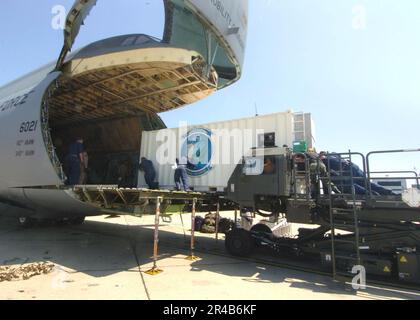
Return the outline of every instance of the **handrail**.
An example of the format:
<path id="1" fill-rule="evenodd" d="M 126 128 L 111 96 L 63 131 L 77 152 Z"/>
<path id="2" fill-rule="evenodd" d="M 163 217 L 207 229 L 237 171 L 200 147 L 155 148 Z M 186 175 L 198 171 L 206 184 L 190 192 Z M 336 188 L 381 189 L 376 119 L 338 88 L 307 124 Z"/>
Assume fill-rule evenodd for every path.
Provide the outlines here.
<path id="1" fill-rule="evenodd" d="M 416 180 L 417 188 L 419 188 L 420 186 L 420 179 L 418 173 L 415 171 L 381 171 L 377 172 L 371 172 L 371 174 L 413 174 L 414 176 L 414 178 L 404 177 L 386 177 L 388 178 L 376 177 L 373 179 L 377 180 L 389 180 L 393 179 L 400 180 Z"/>
<path id="2" fill-rule="evenodd" d="M 365 155 L 359 152 L 355 152 L 349 151 L 350 152 L 336 153 L 328 153 L 327 156 L 329 169 L 331 165 L 330 163 L 330 159 L 334 157 L 338 157 L 342 160 L 346 160 L 348 159 L 343 159 L 343 155 L 351 158 L 349 160 L 351 165 L 356 165 L 353 161 L 352 156 L 360 156 L 362 161 L 364 177 L 354 177 L 354 174 L 352 178 L 353 182 L 355 180 L 364 180 L 364 184 L 365 190 L 369 191 L 368 190 L 368 186 L 370 186 L 369 181 L 370 181 L 367 177 L 367 167 Z M 345 180 L 345 176 L 343 176 L 343 172 L 341 169 L 340 175 L 340 179 Z M 331 180 L 334 180 L 334 177 L 331 177 Z"/>
<path id="3" fill-rule="evenodd" d="M 420 148 L 416 149 L 406 149 L 398 150 L 378 151 L 374 151 L 367 154 L 366 159 L 367 173 L 368 177 L 368 181 L 371 181 L 372 177 L 371 176 L 372 173 L 370 171 L 370 157 L 374 155 L 382 154 L 386 154 L 405 153 L 409 153 L 420 152 Z M 369 194 L 372 195 L 372 188 L 370 183 L 369 186 Z M 419 187 L 419 181 L 417 175 L 417 184 Z M 409 180 L 409 178 L 403 178 L 401 179 L 405 179 Z M 375 178 L 373 179 L 377 179 L 379 178 Z M 397 179 L 399 178 L 395 178 L 393 179 Z"/>

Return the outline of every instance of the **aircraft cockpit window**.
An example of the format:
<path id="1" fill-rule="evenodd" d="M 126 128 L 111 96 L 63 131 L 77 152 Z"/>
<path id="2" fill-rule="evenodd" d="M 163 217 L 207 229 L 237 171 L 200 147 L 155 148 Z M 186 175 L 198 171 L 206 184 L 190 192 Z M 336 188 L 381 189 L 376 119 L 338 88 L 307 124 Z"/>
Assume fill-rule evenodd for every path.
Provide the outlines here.
<path id="1" fill-rule="evenodd" d="M 135 42 L 135 45 L 139 45 L 149 43 L 147 42 L 151 42 L 151 39 L 149 37 L 142 35 L 140 36 L 138 36 Z"/>
<path id="2" fill-rule="evenodd" d="M 152 43 L 156 42 L 149 37 L 145 35 L 141 35 L 139 36 L 132 36 L 128 37 L 122 42 L 121 46 L 125 47 L 130 46 L 138 45 L 142 45 L 150 43 Z"/>
<path id="3" fill-rule="evenodd" d="M 130 37 L 129 37 L 124 40 L 122 44 L 122 46 L 129 46 L 133 45 L 136 40 L 136 37 L 134 36 Z"/>

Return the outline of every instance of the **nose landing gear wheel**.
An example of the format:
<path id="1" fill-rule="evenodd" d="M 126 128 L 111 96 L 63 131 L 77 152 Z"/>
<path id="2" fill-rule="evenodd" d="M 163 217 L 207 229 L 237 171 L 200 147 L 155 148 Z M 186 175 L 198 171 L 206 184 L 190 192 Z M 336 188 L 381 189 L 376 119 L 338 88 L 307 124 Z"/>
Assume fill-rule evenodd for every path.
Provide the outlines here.
<path id="1" fill-rule="evenodd" d="M 255 242 L 251 235 L 251 233 L 243 229 L 235 229 L 226 235 L 225 245 L 228 252 L 233 255 L 238 256 L 245 257 L 251 255 L 255 247 Z"/>

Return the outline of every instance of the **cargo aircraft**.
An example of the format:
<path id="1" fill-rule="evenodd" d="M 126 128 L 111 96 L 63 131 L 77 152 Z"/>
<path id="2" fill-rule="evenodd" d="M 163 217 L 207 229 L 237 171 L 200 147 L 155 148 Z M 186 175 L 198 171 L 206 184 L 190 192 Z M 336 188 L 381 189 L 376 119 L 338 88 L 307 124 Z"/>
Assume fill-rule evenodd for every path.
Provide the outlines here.
<path id="1" fill-rule="evenodd" d="M 85 20 L 95 5 L 99 5 L 96 0 L 76 0 L 68 14 L 65 23 L 63 48 L 57 60 L 0 88 L 0 184 L 0 215 L 13 216 L 24 226 L 41 219 L 68 220 L 75 224 L 82 223 L 87 216 L 101 215 L 108 211 L 95 204 L 95 196 L 99 197 L 106 203 L 110 192 L 124 201 L 131 196 L 121 194 L 118 187 L 118 165 L 122 163 L 136 176 L 142 132 L 166 128 L 158 114 L 191 104 L 235 83 L 241 76 L 247 38 L 248 0 L 164 0 L 165 26 L 162 40 L 143 34 L 130 34 L 97 41 L 72 52 L 73 45 Z M 66 148 L 78 137 L 83 137 L 89 154 L 90 184 L 100 186 L 109 186 L 107 195 L 100 187 L 95 194 L 81 194 L 83 189 L 68 185 L 65 167 Z M 139 197 L 137 192 L 131 197 Z"/>

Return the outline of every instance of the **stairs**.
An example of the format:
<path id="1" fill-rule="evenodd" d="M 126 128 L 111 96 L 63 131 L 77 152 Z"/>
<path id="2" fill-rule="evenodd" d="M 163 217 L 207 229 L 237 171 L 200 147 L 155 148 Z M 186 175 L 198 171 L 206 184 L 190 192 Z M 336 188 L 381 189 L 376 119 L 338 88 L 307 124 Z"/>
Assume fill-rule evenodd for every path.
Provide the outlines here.
<path id="1" fill-rule="evenodd" d="M 352 168 L 352 153 L 350 152 L 344 156 L 340 155 L 341 159 L 349 163 L 349 171 L 344 168 L 340 168 L 339 172 L 335 172 L 333 176 L 330 169 L 328 173 L 328 181 L 330 216 L 331 232 L 331 257 L 333 278 L 337 281 L 346 281 L 353 276 L 351 272 L 352 267 L 361 265 L 359 222 L 358 212 L 360 209 L 360 205 L 356 200 L 355 181 Z M 351 235 L 343 236 L 338 235 L 337 230 L 351 232 Z M 339 188 L 343 192 L 339 194 L 333 194 L 334 188 Z M 345 246 L 347 247 L 345 251 L 339 248 Z M 350 247 L 350 251 L 346 250 Z"/>

